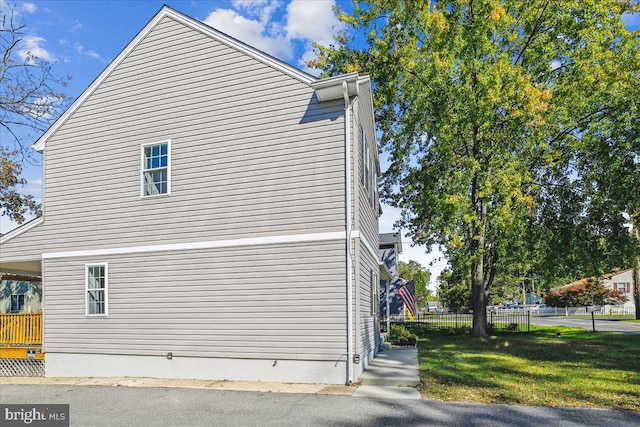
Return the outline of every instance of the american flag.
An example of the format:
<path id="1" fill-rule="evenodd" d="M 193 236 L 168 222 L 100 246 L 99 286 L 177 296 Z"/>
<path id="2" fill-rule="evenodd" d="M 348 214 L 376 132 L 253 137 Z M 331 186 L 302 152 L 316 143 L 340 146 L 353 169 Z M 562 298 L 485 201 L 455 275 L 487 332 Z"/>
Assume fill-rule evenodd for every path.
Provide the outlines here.
<path id="1" fill-rule="evenodd" d="M 412 280 L 402 286 L 398 292 L 399 295 L 403 301 L 407 309 L 410 318 L 412 318 L 416 315 L 415 292 L 415 285 L 413 280 Z"/>

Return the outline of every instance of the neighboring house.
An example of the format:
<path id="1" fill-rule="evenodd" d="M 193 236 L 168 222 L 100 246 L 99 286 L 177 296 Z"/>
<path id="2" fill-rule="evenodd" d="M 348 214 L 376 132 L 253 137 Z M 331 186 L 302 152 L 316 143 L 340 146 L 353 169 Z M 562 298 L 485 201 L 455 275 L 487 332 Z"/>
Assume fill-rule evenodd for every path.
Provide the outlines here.
<path id="1" fill-rule="evenodd" d="M 382 277 L 380 283 L 380 316 L 384 319 L 391 317 L 404 315 L 404 304 L 398 292 L 404 283 L 403 279 L 399 277 L 399 256 L 402 252 L 402 247 L 401 234 L 398 232 L 394 233 L 381 233 L 379 236 L 379 253 L 381 262 L 389 271 L 390 279 Z"/>
<path id="2" fill-rule="evenodd" d="M 611 273 L 603 276 L 602 281 L 604 287 L 618 292 L 622 295 L 627 297 L 628 300 L 633 300 L 634 269 L 629 269 L 627 270 Z"/>
<path id="3" fill-rule="evenodd" d="M 636 309 L 634 297 L 634 269 L 627 269 L 627 270 L 611 273 L 604 276 L 602 282 L 605 287 L 619 292 L 619 293 L 627 298 L 627 301 L 623 305 L 625 309 L 625 312 L 635 312 Z"/>
<path id="4" fill-rule="evenodd" d="M 634 292 L 633 286 L 634 282 L 634 269 L 627 269 L 627 270 L 612 272 L 604 275 L 598 278 L 593 277 L 589 278 L 584 278 L 564 286 L 552 289 L 552 290 L 556 290 L 571 286 L 585 284 L 590 280 L 600 280 L 604 287 L 614 291 L 618 291 L 621 295 L 626 297 L 627 301 L 623 304 L 628 311 L 635 311 Z"/>
<path id="5" fill-rule="evenodd" d="M 37 277 L 10 275 L 0 273 L 0 314 L 15 313 L 32 313 L 41 311 L 41 279 Z"/>
<path id="6" fill-rule="evenodd" d="M 370 77 L 354 73 L 320 80 L 165 6 L 90 86 L 33 146 L 44 155 L 43 216 L 3 236 L 0 242 L 0 271 L 41 276 L 43 287 L 45 374 L 49 376 L 134 376 L 327 383 L 342 384 L 355 381 L 375 354 L 377 338 L 378 257 L 377 152 Z"/>

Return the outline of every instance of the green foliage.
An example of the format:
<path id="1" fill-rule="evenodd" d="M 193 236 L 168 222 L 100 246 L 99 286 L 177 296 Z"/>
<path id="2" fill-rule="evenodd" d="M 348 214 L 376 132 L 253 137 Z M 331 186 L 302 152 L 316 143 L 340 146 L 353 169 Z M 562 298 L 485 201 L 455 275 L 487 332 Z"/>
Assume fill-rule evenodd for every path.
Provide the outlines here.
<path id="1" fill-rule="evenodd" d="M 486 306 L 496 277 L 540 276 L 551 259 L 547 254 L 553 229 L 547 208 L 581 193 L 579 188 L 587 188 L 582 179 L 570 180 L 578 169 L 580 153 L 591 146 L 585 143 L 603 133 L 599 125 L 627 114 L 638 85 L 638 34 L 629 34 L 623 26 L 622 14 L 639 10 L 637 3 L 591 0 L 516 2 L 503 0 L 455 1 L 429 1 L 374 0 L 364 3 L 356 2 L 353 15 L 339 14 L 345 26 L 334 47 L 318 47 L 320 57 L 313 65 L 323 68 L 325 75 L 364 70 L 372 74 L 375 92 L 374 105 L 383 148 L 388 152 L 391 163 L 382 180 L 384 200 L 404 212 L 400 225 L 408 230 L 414 242 L 428 245 L 439 244 L 455 269 L 463 269 L 464 280 L 454 281 L 456 286 L 469 282 L 474 321 L 474 336 L 486 336 Z M 594 192 L 569 207 L 577 212 L 572 222 L 563 224 L 571 237 L 588 216 L 587 236 L 572 243 L 583 247 L 569 252 L 589 268 L 603 269 L 622 259 L 612 237 L 624 235 L 621 210 L 605 214 L 605 204 L 597 200 Z M 622 193 L 638 190 L 624 181 Z M 571 188 L 567 193 L 554 191 L 565 183 Z M 587 257 L 595 255 L 599 265 L 590 265 Z M 624 123 L 633 123 L 634 112 Z M 553 272 L 564 276 L 569 269 Z"/>
<path id="2" fill-rule="evenodd" d="M 605 288 L 599 280 L 591 279 L 583 283 L 565 286 L 545 294 L 545 303 L 550 306 L 561 307 L 577 307 L 593 305 L 620 304 L 624 303 L 628 299 L 617 291 Z"/>
<path id="3" fill-rule="evenodd" d="M 410 260 L 408 263 L 403 261 L 399 261 L 399 276 L 408 281 L 414 280 L 416 304 L 418 311 L 424 311 L 427 301 L 435 301 L 436 299 L 432 294 L 430 289 L 428 287 L 431 275 L 430 271 L 414 260 Z"/>
<path id="4" fill-rule="evenodd" d="M 417 335 L 413 334 L 402 325 L 391 325 L 391 330 L 388 336 L 388 340 L 391 344 L 401 346 L 406 346 L 415 345 L 417 341 Z"/>
<path id="5" fill-rule="evenodd" d="M 439 298 L 448 309 L 449 311 L 457 313 L 466 312 L 470 310 L 470 292 L 471 284 L 467 277 L 460 274 L 465 269 L 447 269 L 441 273 L 439 280 Z"/>
<path id="6" fill-rule="evenodd" d="M 31 195 L 21 195 L 17 190 L 17 188 L 26 184 L 26 180 L 20 177 L 22 169 L 21 165 L 12 159 L 18 152 L 7 152 L 4 148 L 0 148 L 0 213 L 7 216 L 12 220 L 20 224 L 25 220 L 24 215 L 28 212 L 41 216 L 41 211 L 40 206 Z"/>

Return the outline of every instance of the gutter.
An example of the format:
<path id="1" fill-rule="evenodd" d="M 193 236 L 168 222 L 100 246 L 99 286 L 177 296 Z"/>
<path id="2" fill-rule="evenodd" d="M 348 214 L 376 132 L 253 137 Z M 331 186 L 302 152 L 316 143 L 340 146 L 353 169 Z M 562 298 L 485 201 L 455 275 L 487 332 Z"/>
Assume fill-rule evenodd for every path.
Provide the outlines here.
<path id="1" fill-rule="evenodd" d="M 351 130 L 350 121 L 351 123 L 351 107 L 348 83 L 342 80 L 342 88 L 345 106 L 345 153 L 346 209 L 346 226 L 347 280 L 347 374 L 347 378 L 346 385 L 352 385 L 354 378 L 354 371 L 353 360 L 354 356 L 353 341 L 353 267 L 353 263 L 351 249 L 351 233 L 352 229 L 351 208 Z"/>

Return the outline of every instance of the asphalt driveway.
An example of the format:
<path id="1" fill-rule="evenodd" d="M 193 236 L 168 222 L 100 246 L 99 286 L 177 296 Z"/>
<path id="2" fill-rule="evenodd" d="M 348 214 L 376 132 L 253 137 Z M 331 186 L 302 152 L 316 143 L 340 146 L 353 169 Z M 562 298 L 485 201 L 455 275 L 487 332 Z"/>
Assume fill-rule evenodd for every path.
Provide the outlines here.
<path id="1" fill-rule="evenodd" d="M 327 395 L 207 390 L 197 389 L 51 385 L 3 385 L 0 378 L 0 402 L 5 403 L 66 403 L 70 405 L 70 425 L 86 427 L 117 426 L 308 426 L 440 426 L 568 426 L 640 426 L 640 413 L 595 409 L 554 408 L 438 402 L 425 400 L 396 400 Z"/>
<path id="2" fill-rule="evenodd" d="M 543 326 L 567 326 L 587 329 L 592 330 L 592 321 L 591 317 L 581 317 L 549 316 L 531 316 L 530 320 L 532 324 Z M 595 317 L 595 330 L 602 332 L 616 332 L 640 334 L 640 323 L 626 322 L 622 318 L 610 317 Z"/>

